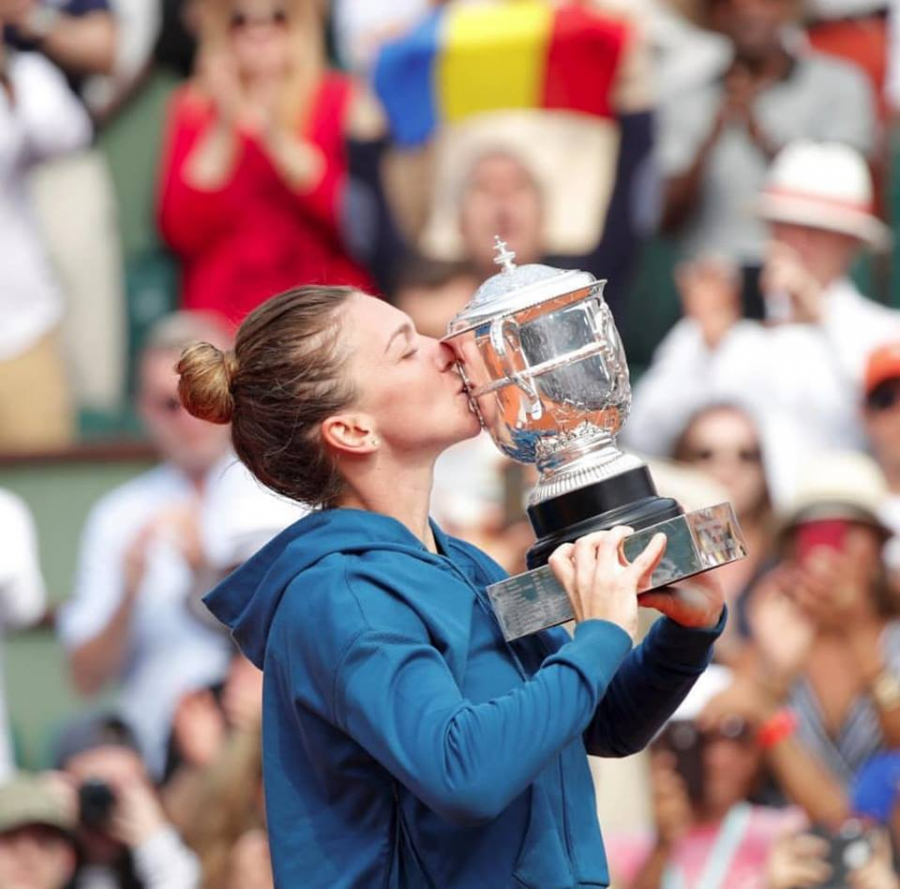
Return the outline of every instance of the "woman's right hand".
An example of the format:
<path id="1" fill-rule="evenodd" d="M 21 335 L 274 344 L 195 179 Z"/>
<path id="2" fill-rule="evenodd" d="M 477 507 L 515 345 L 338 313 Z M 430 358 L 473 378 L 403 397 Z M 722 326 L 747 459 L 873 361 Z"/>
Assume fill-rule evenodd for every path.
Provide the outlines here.
<path id="1" fill-rule="evenodd" d="M 638 619 L 638 593 L 648 585 L 650 577 L 662 558 L 666 544 L 666 536 L 658 533 L 632 563 L 627 562 L 621 544 L 635 531 L 627 527 L 618 527 L 607 531 L 596 532 L 582 537 L 573 544 L 563 544 L 550 556 L 549 564 L 554 574 L 567 593 L 577 622 L 594 619 L 609 621 L 621 627 L 633 640 L 636 636 Z"/>

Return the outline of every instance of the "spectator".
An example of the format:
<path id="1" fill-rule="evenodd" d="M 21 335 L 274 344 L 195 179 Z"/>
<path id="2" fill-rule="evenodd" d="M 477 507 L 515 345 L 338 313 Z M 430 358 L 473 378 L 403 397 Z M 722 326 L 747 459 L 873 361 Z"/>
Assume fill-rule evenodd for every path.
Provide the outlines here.
<path id="1" fill-rule="evenodd" d="M 0 489 L 0 535 L 4 543 L 0 551 L 0 624 L 5 632 L 22 628 L 37 622 L 45 608 L 45 588 L 40 566 L 36 533 L 32 517 L 25 502 L 10 492 Z M 0 681 L 0 783 L 14 774 L 15 762 L 7 721 L 5 697 Z"/>
<path id="2" fill-rule="evenodd" d="M 776 160 L 758 205 L 760 214 L 770 225 L 773 241 L 762 279 L 770 324 L 741 320 L 740 298 L 734 277 L 713 262 L 711 271 L 678 274 L 686 317 L 676 325 L 660 346 L 650 369 L 636 388 L 632 413 L 622 439 L 637 450 L 652 454 L 667 451 L 688 417 L 705 403 L 727 401 L 748 406 L 761 424 L 771 492 L 776 505 L 790 496 L 796 470 L 811 451 L 827 448 L 859 448 L 865 445 L 857 408 L 866 357 L 875 346 L 900 337 L 900 313 L 865 299 L 848 278 L 851 265 L 865 244 L 884 246 L 888 231 L 871 213 L 871 188 L 867 169 L 859 155 L 838 144 L 799 143 L 786 148 Z"/>
<path id="3" fill-rule="evenodd" d="M 873 351 L 867 361 L 863 385 L 864 397 L 862 412 L 864 428 L 874 455 L 885 477 L 890 493 L 881 511 L 882 518 L 896 535 L 900 534 L 900 426 L 897 422 L 900 404 L 900 343 L 891 343 Z M 896 544 L 890 544 L 892 553 L 897 549 Z"/>
<path id="4" fill-rule="evenodd" d="M 77 91 L 84 77 L 93 74 L 111 74 L 114 70 L 117 38 L 115 21 L 108 0 L 0 0 L 0 8 L 7 25 L 4 34 L 7 43 L 20 49 L 40 51 L 64 72 L 72 88 Z"/>
<path id="5" fill-rule="evenodd" d="M 66 445 L 73 437 L 73 420 L 69 390 L 58 340 L 58 328 L 64 312 L 63 298 L 45 251 L 29 200 L 25 178 L 27 171 L 43 159 L 73 151 L 88 143 L 91 129 L 87 116 L 54 67 L 38 55 L 10 51 L 0 44 L 0 231 L 3 241 L 4 262 L 0 263 L 0 415 L 0 451 L 46 450 Z"/>
<path id="6" fill-rule="evenodd" d="M 117 717 L 89 713 L 73 721 L 60 733 L 55 752 L 55 763 L 77 790 L 79 802 L 79 841 L 83 854 L 73 889 L 100 889 L 111 885 L 136 889 L 192 889 L 200 885 L 200 868 L 197 859 L 184 845 L 172 826 L 168 823 L 130 729 Z"/>
<path id="7" fill-rule="evenodd" d="M 447 333 L 448 324 L 465 306 L 473 296 L 481 281 L 477 271 L 466 263 L 439 262 L 422 258 L 411 258 L 401 271 L 392 301 L 397 307 L 411 316 L 417 328 L 423 335 L 439 339 Z"/>
<path id="8" fill-rule="evenodd" d="M 7 889 L 70 889 L 78 858 L 75 838 L 76 824 L 75 807 L 63 788 L 46 776 L 29 775 L 23 773 L 0 784 L 0 885 Z"/>
<path id="9" fill-rule="evenodd" d="M 199 612 L 198 597 L 251 550 L 302 514 L 299 507 L 285 505 L 253 482 L 228 448 L 228 430 L 191 419 L 180 407 L 174 365 L 184 345 L 199 338 L 225 344 L 229 338 L 217 317 L 182 313 L 163 320 L 151 334 L 139 364 L 138 409 L 163 464 L 110 493 L 94 507 L 85 527 L 73 597 L 61 608 L 58 630 L 68 654 L 73 683 L 83 694 L 94 694 L 110 683 L 118 686 L 121 712 L 136 730 L 152 773 L 160 774 L 174 706 L 185 691 L 221 680 L 226 673 L 232 650 L 229 640 Z M 242 515 L 229 518 L 233 506 Z"/>
<path id="10" fill-rule="evenodd" d="M 660 107 L 659 161 L 666 179 L 662 229 L 676 236 L 686 255 L 721 254 L 743 268 L 748 278 L 747 294 L 755 292 L 755 277 L 765 257 L 766 231 L 749 210 L 761 189 L 768 165 L 782 147 L 795 140 L 837 141 L 871 157 L 877 137 L 873 94 L 864 74 L 847 62 L 807 50 L 788 38 L 787 29 L 800 10 L 798 0 L 694 0 L 684 4 L 695 23 L 723 34 L 732 43 L 733 56 L 701 82 L 695 82 Z"/>
<path id="11" fill-rule="evenodd" d="M 851 811 L 850 789 L 857 772 L 876 752 L 900 746 L 900 629 L 897 594 L 889 584 L 881 549 L 889 533 L 877 516 L 887 490 L 876 465 L 862 454 L 838 453 L 810 459 L 801 476 L 795 500 L 782 516 L 786 550 L 783 562 L 754 589 L 748 615 L 759 660 L 755 671 L 745 671 L 731 701 L 751 724 L 767 726 L 769 763 L 786 795 L 805 808 L 812 821 L 838 826 Z"/>
<path id="12" fill-rule="evenodd" d="M 694 414 L 677 440 L 672 457 L 705 472 L 724 488 L 736 512 L 748 549 L 747 558 L 723 567 L 719 572 L 731 613 L 740 617 L 742 593 L 773 556 L 773 518 L 764 469 L 762 445 L 756 423 L 748 412 L 734 404 L 712 404 Z M 729 661 L 738 655 L 737 620 L 733 622 L 717 643 L 716 654 L 719 660 Z"/>
<path id="13" fill-rule="evenodd" d="M 267 0 L 211 0 L 202 6 L 198 75 L 173 98 L 163 169 L 159 213 L 163 235 L 183 262 L 183 303 L 186 308 L 215 310 L 234 323 L 271 294 L 297 284 L 325 281 L 367 286 L 368 277 L 346 253 L 342 241 L 341 222 L 347 175 L 345 139 L 363 103 L 351 80 L 325 68 L 322 27 L 315 3 Z"/>
<path id="14" fill-rule="evenodd" d="M 740 715 L 721 708 L 712 716 L 710 706 L 731 681 L 730 670 L 714 666 L 707 671 L 651 746 L 651 773 L 655 835 L 651 842 L 644 838 L 610 838 L 610 855 L 618 879 L 633 889 L 704 886 L 717 887 L 755 886 L 773 843 L 785 830 L 802 824 L 804 819 L 797 810 L 779 809 L 752 803 L 763 777 L 763 752 L 752 728 Z"/>

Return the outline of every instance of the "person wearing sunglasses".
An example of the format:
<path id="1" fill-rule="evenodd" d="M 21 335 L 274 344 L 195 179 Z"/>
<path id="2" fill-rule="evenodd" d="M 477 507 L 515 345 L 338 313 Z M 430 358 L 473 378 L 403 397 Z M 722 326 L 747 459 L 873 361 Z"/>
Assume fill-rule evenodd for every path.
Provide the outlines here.
<path id="1" fill-rule="evenodd" d="M 174 705 L 185 691 L 217 682 L 226 675 L 233 649 L 231 643 L 209 619 L 199 619 L 196 604 L 200 594 L 244 557 L 252 540 L 259 546 L 303 513 L 298 507 L 285 508 L 253 483 L 229 449 L 227 430 L 194 420 L 179 404 L 174 366 L 183 345 L 199 336 L 227 345 L 231 337 L 226 325 L 213 313 L 177 313 L 164 318 L 151 330 L 138 362 L 137 412 L 160 463 L 107 493 L 93 506 L 83 531 L 73 592 L 60 611 L 56 630 L 65 649 L 73 686 L 88 698 L 108 688 L 116 689 L 120 714 L 134 727 L 152 773 L 161 774 Z"/>
<path id="2" fill-rule="evenodd" d="M 348 192 L 346 137 L 361 124 L 371 110 L 360 88 L 347 77 L 327 68 L 319 3 L 302 0 L 198 0 L 199 44 L 195 76 L 172 99 L 162 168 L 158 218 L 162 234 L 182 262 L 182 301 L 185 308 L 217 311 L 235 324 L 268 295 L 291 286 L 325 280 L 367 287 L 370 277 L 347 251 L 342 224 Z"/>

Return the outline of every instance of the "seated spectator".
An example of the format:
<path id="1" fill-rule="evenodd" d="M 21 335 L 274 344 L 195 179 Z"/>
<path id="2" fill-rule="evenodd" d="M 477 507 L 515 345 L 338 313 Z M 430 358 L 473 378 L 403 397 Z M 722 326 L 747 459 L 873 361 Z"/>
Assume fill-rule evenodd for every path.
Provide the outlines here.
<path id="1" fill-rule="evenodd" d="M 785 145 L 796 140 L 834 141 L 847 145 L 868 158 L 873 154 L 877 132 L 874 99 L 865 75 L 850 63 L 805 49 L 786 33 L 802 7 L 796 0 L 771 0 L 749 3 L 738 0 L 694 0 L 682 4 L 696 24 L 722 34 L 732 43 L 733 56 L 663 104 L 660 115 L 659 162 L 666 180 L 661 228 L 676 237 L 687 256 L 717 254 L 734 261 L 748 276 L 747 295 L 753 298 L 756 274 L 764 261 L 767 236 L 764 226 L 749 210 L 761 189 L 770 162 Z M 745 305 L 751 316 L 758 316 L 759 306 Z"/>
<path id="2" fill-rule="evenodd" d="M 752 590 L 748 619 L 758 659 L 754 670 L 744 670 L 728 702 L 767 737 L 768 762 L 786 796 L 806 809 L 812 821 L 835 827 L 851 813 L 850 789 L 858 772 L 871 757 L 884 749 L 900 747 L 900 611 L 896 592 L 890 584 L 881 550 L 889 532 L 877 517 L 887 489 L 876 465 L 862 454 L 838 453 L 810 459 L 800 478 L 794 502 L 781 516 L 785 549 L 783 561 Z"/>
<path id="3" fill-rule="evenodd" d="M 442 262 L 425 258 L 412 258 L 402 268 L 391 302 L 413 318 L 416 328 L 422 335 L 439 339 L 446 335 L 449 323 L 465 306 L 471 299 L 481 282 L 478 272 L 467 263 Z"/>
<path id="4" fill-rule="evenodd" d="M 898 421 L 900 415 L 900 343 L 889 344 L 873 351 L 868 359 L 864 377 L 862 415 L 864 427 L 872 452 L 885 477 L 890 493 L 881 510 L 881 517 L 896 536 L 900 534 L 900 425 Z M 890 550 L 892 569 L 900 567 L 895 557 L 898 545 L 892 542 Z"/>
<path id="5" fill-rule="evenodd" d="M 716 655 L 718 659 L 727 661 L 738 655 L 737 627 L 741 595 L 772 557 L 773 537 L 773 517 L 764 468 L 762 445 L 756 423 L 749 413 L 735 404 L 718 404 L 703 408 L 693 415 L 676 443 L 672 456 L 677 460 L 690 465 L 706 473 L 724 488 L 736 512 L 748 549 L 747 558 L 722 567 L 717 574 L 724 588 L 732 619 L 726 632 L 717 642 Z"/>
<path id="6" fill-rule="evenodd" d="M 78 859 L 75 835 L 77 823 L 76 808 L 72 799 L 52 778 L 22 773 L 0 785 L 0 885 L 7 889 L 71 889 Z"/>
<path id="7" fill-rule="evenodd" d="M 754 886 L 775 840 L 787 830 L 805 821 L 797 810 L 777 809 L 751 802 L 762 781 L 763 752 L 753 728 L 737 713 L 719 707 L 713 716 L 715 697 L 731 683 L 731 673 L 723 667 L 712 666 L 701 679 L 651 746 L 651 776 L 655 839 L 609 836 L 610 858 L 618 884 L 635 889 L 712 886 L 723 887 Z"/>
<path id="8" fill-rule="evenodd" d="M 54 67 L 38 55 L 7 50 L 0 42 L 0 235 L 3 241 L 3 260 L 0 264 L 0 424 L 0 451 L 28 451 L 54 449 L 68 444 L 73 438 L 73 417 L 69 389 L 57 333 L 64 313 L 63 297 L 46 253 L 26 188 L 26 172 L 42 160 L 77 150 L 90 140 L 90 125 L 86 114 Z"/>
<path id="9" fill-rule="evenodd" d="M 19 497 L 0 488 L 0 538 L 4 542 L 0 548 L 0 625 L 5 633 L 26 627 L 37 622 L 44 612 L 46 600 L 45 588 L 40 566 L 37 537 L 33 519 L 27 506 Z M 15 762 L 7 721 L 5 694 L 0 680 L 0 783 L 10 777 L 15 772 Z"/>
<path id="10" fill-rule="evenodd" d="M 761 278 L 770 324 L 742 320 L 738 288 L 721 263 L 707 260 L 678 275 L 686 317 L 673 328 L 657 351 L 652 365 L 635 389 L 632 413 L 623 431 L 623 441 L 641 452 L 666 453 L 689 415 L 707 403 L 726 401 L 748 405 L 761 424 L 771 492 L 776 504 L 790 495 L 796 471 L 811 451 L 830 448 L 860 448 L 866 444 L 857 409 L 866 357 L 877 345 L 900 338 L 900 313 L 864 298 L 848 277 L 851 265 L 866 244 L 885 245 L 887 230 L 872 214 L 870 176 L 860 156 L 838 144 L 797 143 L 785 149 L 776 160 L 758 205 L 760 214 L 769 224 L 773 243 Z"/>
<path id="11" fill-rule="evenodd" d="M 73 89 L 77 91 L 84 77 L 93 74 L 111 74 L 114 69 L 116 54 L 116 24 L 108 0 L 0 0 L 0 17 L 5 19 L 7 26 L 3 32 L 6 42 L 20 49 L 39 51 L 63 71 Z"/>
<path id="12" fill-rule="evenodd" d="M 74 720 L 64 728 L 55 745 L 55 766 L 77 790 L 79 813 L 78 838 L 82 856 L 73 889 L 96 889 L 113 886 L 153 889 L 157 887 L 192 889 L 200 885 L 200 868 L 198 860 L 184 844 L 166 818 L 137 746 L 137 742 L 127 725 L 116 717 L 102 714 L 88 714 Z"/>
<path id="13" fill-rule="evenodd" d="M 219 681 L 225 676 L 231 658 L 232 644 L 199 605 L 199 597 L 266 540 L 303 514 L 299 506 L 286 504 L 256 484 L 228 448 L 229 429 L 194 420 L 180 407 L 174 366 L 184 346 L 199 339 L 224 344 L 230 340 L 217 316 L 181 313 L 162 320 L 151 333 L 139 364 L 138 409 L 163 463 L 106 495 L 91 511 L 83 536 L 73 597 L 59 611 L 58 632 L 67 651 L 73 683 L 79 691 L 90 696 L 110 684 L 118 687 L 120 711 L 136 731 L 152 774 L 161 774 L 173 711 L 183 692 Z"/>
<path id="14" fill-rule="evenodd" d="M 315 4 L 296 0 L 207 0 L 202 6 L 198 73 L 191 83 L 174 95 L 163 167 L 159 211 L 162 234 L 183 263 L 183 306 L 217 311 L 234 324 L 271 294 L 305 283 L 353 284 L 368 289 L 369 278 L 344 250 L 341 228 L 342 209 L 346 194 L 345 140 L 363 101 L 349 79 L 326 68 L 321 21 Z"/>

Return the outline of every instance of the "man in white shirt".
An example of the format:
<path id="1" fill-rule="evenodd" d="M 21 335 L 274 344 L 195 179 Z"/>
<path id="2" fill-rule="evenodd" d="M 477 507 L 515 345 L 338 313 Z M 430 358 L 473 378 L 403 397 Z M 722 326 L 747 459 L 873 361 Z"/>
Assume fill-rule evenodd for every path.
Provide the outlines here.
<path id="1" fill-rule="evenodd" d="M 900 337 L 900 313 L 863 298 L 848 277 L 849 269 L 864 245 L 886 246 L 888 230 L 873 216 L 871 183 L 864 160 L 845 145 L 801 142 L 786 147 L 775 161 L 757 209 L 768 223 L 773 241 L 762 278 L 768 324 L 742 320 L 736 287 L 729 287 L 728 276 L 695 266 L 681 275 L 686 315 L 661 343 L 650 369 L 635 390 L 632 414 L 626 425 L 622 440 L 632 448 L 652 454 L 667 454 L 693 412 L 715 401 L 737 403 L 749 409 L 761 424 L 774 500 L 789 496 L 797 467 L 814 449 L 863 448 L 866 440 L 858 414 L 858 399 L 866 357 L 877 345 Z"/>
<path id="2" fill-rule="evenodd" d="M 24 628 L 37 622 L 44 612 L 46 603 L 45 587 L 40 567 L 36 532 L 30 510 L 20 498 L 10 492 L 0 489 L 0 538 L 3 542 L 0 548 L 0 627 L 4 633 Z M 15 762 L 8 729 L 5 696 L 2 677 L 2 663 L 0 663 L 0 784 L 15 774 Z"/>
<path id="3" fill-rule="evenodd" d="M 91 129 L 87 114 L 54 65 L 36 53 L 8 52 L 0 41 L 0 258 L 0 415 L 0 450 L 48 449 L 66 444 L 72 435 L 72 417 L 67 382 L 57 341 L 57 331 L 64 311 L 63 298 L 45 250 L 26 187 L 28 170 L 46 159 L 69 153 L 89 144 Z"/>
<path id="4" fill-rule="evenodd" d="M 135 730 L 152 773 L 161 772 L 174 707 L 184 692 L 222 680 L 234 650 L 229 638 L 197 609 L 197 600 L 228 570 L 304 513 L 299 505 L 284 501 L 259 486 L 229 450 L 229 428 L 195 420 L 180 406 L 174 367 L 183 346 L 200 339 L 226 348 L 230 337 L 214 316 L 180 313 L 162 321 L 150 338 L 141 359 L 138 402 L 141 417 L 164 462 L 106 495 L 93 508 L 83 534 L 78 572 L 72 597 L 59 613 L 59 635 L 68 653 L 73 684 L 84 694 L 93 695 L 111 682 L 119 687 L 120 713 Z M 239 522 L 227 519 L 239 513 Z"/>

